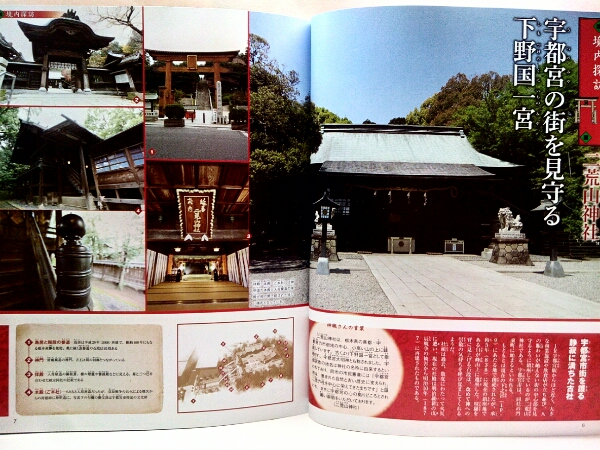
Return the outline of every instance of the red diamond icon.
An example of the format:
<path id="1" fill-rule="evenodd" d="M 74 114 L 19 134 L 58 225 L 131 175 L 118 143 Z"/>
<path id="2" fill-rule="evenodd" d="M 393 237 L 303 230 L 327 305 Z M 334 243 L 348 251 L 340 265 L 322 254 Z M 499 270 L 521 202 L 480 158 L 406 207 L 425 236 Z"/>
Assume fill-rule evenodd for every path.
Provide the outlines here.
<path id="1" fill-rule="evenodd" d="M 221 342 L 221 346 L 225 346 L 227 344 L 224 342 L 225 341 Z"/>
<path id="2" fill-rule="evenodd" d="M 221 361 L 224 363 L 226 363 L 226 359 L 225 358 Z"/>
<path id="3" fill-rule="evenodd" d="M 264 387 L 265 385 L 265 383 L 263 382 L 261 382 L 261 387 Z"/>
<path id="4" fill-rule="evenodd" d="M 33 359 L 31 357 L 27 357 L 25 360 L 25 361 L 27 364 L 31 364 L 32 361 L 33 363 Z"/>
<path id="5" fill-rule="evenodd" d="M 251 235 L 249 232 L 246 236 L 246 239 L 251 239 Z"/>
<path id="6" fill-rule="evenodd" d="M 231 385 L 229 383 L 225 383 L 225 387 L 229 387 Z"/>
<path id="7" fill-rule="evenodd" d="M 247 390 L 251 387 L 249 385 L 245 385 L 244 388 L 246 390 Z"/>
<path id="8" fill-rule="evenodd" d="M 274 328 L 273 333 L 277 333 L 277 329 L 275 329 Z"/>
<path id="9" fill-rule="evenodd" d="M 254 337 L 256 339 L 260 338 L 259 337 L 259 335 L 255 334 Z"/>
<path id="10" fill-rule="evenodd" d="M 272 376 L 271 379 L 270 377 L 268 381 L 270 382 L 274 381 L 273 380 Z"/>
<path id="11" fill-rule="evenodd" d="M 279 375 L 279 378 L 283 378 L 283 374 L 281 372 Z"/>
<path id="12" fill-rule="evenodd" d="M 196 403 L 196 399 L 192 399 L 191 402 L 192 403 Z"/>
<path id="13" fill-rule="evenodd" d="M 223 368 L 222 364 L 221 366 L 220 364 L 218 367 L 219 370 L 222 370 Z"/>
<path id="14" fill-rule="evenodd" d="M 231 392 L 235 391 L 234 390 L 233 387 L 230 387 L 229 390 Z"/>
<path id="15" fill-rule="evenodd" d="M 30 396 L 34 393 L 33 392 L 31 389 L 27 389 L 25 392 L 25 394 L 28 396 Z"/>
<path id="16" fill-rule="evenodd" d="M 28 378 L 30 378 L 34 375 L 33 374 L 31 371 L 27 371 L 25 374 L 25 376 Z"/>
<path id="17" fill-rule="evenodd" d="M 280 344 L 283 342 L 280 340 L 278 340 L 277 343 Z"/>
<path id="18" fill-rule="evenodd" d="M 148 151 L 150 155 L 150 156 L 154 156 L 156 154 L 156 150 L 153 148 L 149 149 Z"/>
<path id="19" fill-rule="evenodd" d="M 28 346 L 32 345 L 33 341 L 30 339 L 29 339 L 25 341 L 26 345 Z"/>
<path id="20" fill-rule="evenodd" d="M 142 213 L 142 208 L 138 206 L 135 210 L 136 214 L 138 214 L 138 215 Z"/>
<path id="21" fill-rule="evenodd" d="M 285 357 L 288 358 L 289 358 L 289 354 L 286 354 Z"/>
<path id="22" fill-rule="evenodd" d="M 288 351 L 288 348 L 286 347 L 285 346 L 284 351 Z"/>
<path id="23" fill-rule="evenodd" d="M 133 99 L 133 101 L 136 105 L 137 104 L 142 100 L 137 96 L 136 95 Z"/>

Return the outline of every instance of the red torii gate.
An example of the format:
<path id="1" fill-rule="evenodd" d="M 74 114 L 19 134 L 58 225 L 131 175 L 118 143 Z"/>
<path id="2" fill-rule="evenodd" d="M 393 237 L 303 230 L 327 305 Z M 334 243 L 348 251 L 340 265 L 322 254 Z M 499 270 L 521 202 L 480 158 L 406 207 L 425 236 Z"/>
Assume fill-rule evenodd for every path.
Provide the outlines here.
<path id="1" fill-rule="evenodd" d="M 198 52 L 176 51 L 168 51 L 145 49 L 154 60 L 165 61 L 166 65 L 153 69 L 157 71 L 165 73 L 165 86 L 159 86 L 159 113 L 162 117 L 164 113 L 164 107 L 175 102 L 172 87 L 172 72 L 181 72 L 213 73 L 215 87 L 220 78 L 221 73 L 229 73 L 231 70 L 220 65 L 223 62 L 232 62 L 239 54 L 239 50 L 220 52 Z M 173 65 L 173 61 L 187 61 L 187 67 Z M 197 66 L 198 61 L 212 62 L 213 66 Z M 217 94 L 215 89 L 214 105 L 216 106 L 217 102 Z"/>

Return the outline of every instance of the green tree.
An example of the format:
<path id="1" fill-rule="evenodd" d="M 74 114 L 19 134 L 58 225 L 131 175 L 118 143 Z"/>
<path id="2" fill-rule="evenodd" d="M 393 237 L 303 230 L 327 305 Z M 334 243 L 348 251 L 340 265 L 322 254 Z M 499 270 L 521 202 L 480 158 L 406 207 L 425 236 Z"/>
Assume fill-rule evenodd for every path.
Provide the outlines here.
<path id="1" fill-rule="evenodd" d="M 275 60 L 269 59 L 269 43 L 259 36 L 251 35 L 249 52 L 251 64 L 250 92 L 251 104 L 251 158 L 250 169 L 252 196 L 251 227 L 255 248 L 262 251 L 275 246 L 283 252 L 298 254 L 299 249 L 308 246 L 302 244 L 303 236 L 308 236 L 306 228 L 308 214 L 305 206 L 311 203 L 308 194 L 310 155 L 316 151 L 321 142 L 320 126 L 318 110 L 308 97 L 303 103 L 297 100 L 299 79 L 296 72 L 283 70 Z"/>
<path id="2" fill-rule="evenodd" d="M 562 173 L 565 179 L 558 182 L 564 184 L 563 202 L 561 206 L 561 215 L 564 228 L 573 237 L 579 237 L 581 232 L 581 200 L 583 184 L 582 172 L 584 159 L 583 154 L 590 151 L 589 147 L 585 151 L 578 145 L 577 128 L 574 115 L 578 93 L 578 65 L 571 59 L 562 65 L 566 70 L 563 74 L 564 86 L 559 89 L 546 87 L 545 63 L 537 67 L 538 79 L 535 87 L 513 86 L 512 81 L 506 80 L 499 84 L 494 84 L 490 90 L 478 100 L 454 111 L 448 124 L 463 127 L 472 145 L 480 152 L 524 166 L 527 178 L 513 181 L 523 187 L 523 195 L 519 201 L 532 209 L 544 196 L 540 190 L 546 176 L 546 160 L 548 153 L 546 140 L 550 135 L 545 131 L 544 122 L 547 113 L 558 112 L 565 120 L 562 134 L 554 133 L 563 144 L 560 150 L 562 157 Z M 515 129 L 515 111 L 524 107 L 534 111 L 532 129 Z M 564 104 L 559 109 L 556 103 L 546 106 L 545 100 L 551 91 L 560 91 L 564 98 Z M 530 99 L 522 98 L 531 94 L 537 98 Z"/>
<path id="3" fill-rule="evenodd" d="M 94 108 L 90 109 L 84 123 L 85 127 L 101 138 L 106 139 L 120 132 L 130 128 L 142 122 L 142 116 L 139 110 L 127 108 Z"/>
<path id="4" fill-rule="evenodd" d="M 0 196 L 4 198 L 12 197 L 16 184 L 17 178 L 28 169 L 28 166 L 12 163 L 11 160 L 14 147 L 16 142 L 20 127 L 20 122 L 18 116 L 19 109 L 15 108 L 0 108 Z"/>
<path id="5" fill-rule="evenodd" d="M 366 120 L 361 123 L 364 124 L 374 124 L 376 123 L 370 120 L 371 119 L 366 119 Z"/>
<path id="6" fill-rule="evenodd" d="M 318 117 L 319 124 L 353 124 L 346 116 L 342 118 L 325 108 L 316 106 L 315 111 Z"/>
<path id="7" fill-rule="evenodd" d="M 397 117 L 390 120 L 389 124 L 396 125 L 405 125 L 407 124 L 407 120 L 406 117 Z"/>

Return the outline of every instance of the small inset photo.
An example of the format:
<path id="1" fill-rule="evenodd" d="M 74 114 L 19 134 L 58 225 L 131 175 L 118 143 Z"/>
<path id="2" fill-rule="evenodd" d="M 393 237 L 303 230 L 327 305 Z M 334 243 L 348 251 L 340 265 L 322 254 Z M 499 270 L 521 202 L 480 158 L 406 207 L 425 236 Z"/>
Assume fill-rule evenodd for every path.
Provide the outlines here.
<path id="1" fill-rule="evenodd" d="M 144 214 L 133 212 L 114 212 L 46 210 L 31 211 L 13 210 L 0 210 L 0 237 L 4 242 L 0 256 L 0 311 L 143 311 L 145 307 L 144 282 Z"/>
<path id="2" fill-rule="evenodd" d="M 3 6 L 2 25 L 0 36 L 0 104 L 18 106 L 142 107 L 143 56 L 142 51 L 142 15 L 140 7 L 71 7 L 56 5 L 30 8 Z"/>
<path id="3" fill-rule="evenodd" d="M 248 163 L 223 163 L 149 160 L 147 164 L 147 248 L 148 282 L 147 309 L 151 311 L 182 310 L 201 310 L 248 309 L 249 261 L 248 234 L 248 210 L 249 206 Z"/>
<path id="4" fill-rule="evenodd" d="M 146 137 L 149 158 L 238 161 L 248 161 L 248 94 L 248 66 L 247 62 L 248 22 L 247 12 L 215 9 L 147 7 L 144 12 L 148 31 L 145 35 L 146 69 L 146 89 L 145 106 L 147 126 Z"/>
<path id="5" fill-rule="evenodd" d="M 0 209 L 54 209 L 69 210 L 142 211 L 144 188 L 143 119 L 141 109 L 123 108 L 0 108 Z"/>

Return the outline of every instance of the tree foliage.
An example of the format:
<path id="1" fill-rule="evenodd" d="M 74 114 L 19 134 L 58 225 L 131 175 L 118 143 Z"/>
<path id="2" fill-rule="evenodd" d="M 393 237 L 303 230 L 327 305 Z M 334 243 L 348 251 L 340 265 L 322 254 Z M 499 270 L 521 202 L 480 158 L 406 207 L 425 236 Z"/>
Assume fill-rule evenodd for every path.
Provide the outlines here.
<path id="1" fill-rule="evenodd" d="M 310 200 L 306 198 L 310 155 L 316 151 L 321 142 L 319 115 L 316 106 L 307 97 L 303 102 L 297 101 L 299 77 L 295 71 L 286 71 L 274 60 L 269 58 L 269 43 L 259 36 L 251 35 L 250 40 L 249 57 L 251 64 L 250 88 L 251 116 L 251 160 L 250 169 L 252 196 L 252 217 L 251 232 L 255 239 L 254 243 L 264 250 L 268 247 L 267 242 L 276 243 L 272 245 L 293 252 L 301 245 L 297 238 L 307 234 L 303 227 L 303 221 L 306 216 L 304 209 Z"/>
<path id="2" fill-rule="evenodd" d="M 0 196 L 10 196 L 14 190 L 18 176 L 24 172 L 29 167 L 18 164 L 11 163 L 12 152 L 15 145 L 20 127 L 17 108 L 0 108 Z"/>
<path id="3" fill-rule="evenodd" d="M 139 110 L 127 108 L 112 108 L 108 109 L 98 108 L 94 108 L 89 110 L 84 123 L 85 127 L 92 132 L 103 139 L 107 139 L 114 135 L 130 128 L 142 122 L 142 116 Z"/>
<path id="4" fill-rule="evenodd" d="M 582 169 L 584 160 L 583 153 L 589 152 L 578 145 L 577 128 L 574 118 L 578 93 L 578 65 L 570 59 L 562 65 L 566 70 L 563 74 L 564 86 L 560 88 L 547 88 L 546 84 L 545 63 L 536 68 L 538 78 L 535 87 L 514 86 L 509 76 L 501 76 L 493 72 L 473 77 L 470 81 L 465 75 L 460 73 L 451 78 L 441 90 L 423 102 L 421 106 L 407 115 L 407 123 L 419 125 L 445 125 L 462 127 L 474 148 L 482 153 L 523 166 L 527 178 L 511 180 L 522 189 L 522 194 L 518 200 L 526 211 L 538 205 L 544 196 L 540 190 L 546 176 L 546 160 L 548 153 L 546 140 L 549 136 L 544 127 L 545 115 L 553 110 L 564 115 L 565 120 L 562 134 L 554 133 L 564 145 L 559 149 L 562 155 L 562 173 L 565 179 L 558 182 L 565 185 L 561 215 L 565 229 L 575 238 L 581 234 L 581 198 L 583 182 Z M 515 111 L 524 107 L 535 110 L 532 129 L 515 128 Z M 552 91 L 560 91 L 566 100 L 559 109 L 556 104 L 545 105 L 546 96 Z M 523 97 L 533 95 L 532 100 Z"/>
<path id="5" fill-rule="evenodd" d="M 334 113 L 323 107 L 316 106 L 315 111 L 318 117 L 319 124 L 353 124 L 346 116 L 342 118 Z"/>

